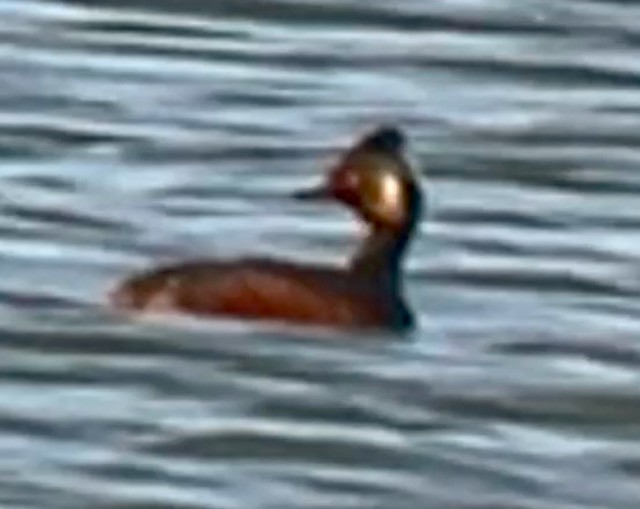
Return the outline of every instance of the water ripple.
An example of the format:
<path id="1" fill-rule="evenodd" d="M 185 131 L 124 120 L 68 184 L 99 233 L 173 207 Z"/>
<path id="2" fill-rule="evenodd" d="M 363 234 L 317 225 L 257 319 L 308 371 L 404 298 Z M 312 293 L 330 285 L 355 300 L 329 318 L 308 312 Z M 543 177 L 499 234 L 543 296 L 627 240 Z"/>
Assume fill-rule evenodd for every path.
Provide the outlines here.
<path id="1" fill-rule="evenodd" d="M 384 2 L 263 0 L 203 3 L 192 0 L 0 0 L 0 180 L 3 279 L 0 285 L 0 415 L 0 505 L 6 507 L 68 509 L 73 507 L 138 508 L 348 508 L 637 509 L 640 429 L 638 275 L 639 110 L 638 5 L 620 0 L 526 1 L 449 0 Z M 419 328 L 407 337 L 358 335 L 225 320 L 123 317 L 104 308 L 104 293 L 130 271 L 161 261 L 255 253 L 340 264 L 359 239 L 353 218 L 337 207 L 307 207 L 286 198 L 292 190 L 315 179 L 355 134 L 380 122 L 397 122 L 408 130 L 413 157 L 428 195 L 426 214 L 407 261 L 407 295 L 419 319 Z"/>

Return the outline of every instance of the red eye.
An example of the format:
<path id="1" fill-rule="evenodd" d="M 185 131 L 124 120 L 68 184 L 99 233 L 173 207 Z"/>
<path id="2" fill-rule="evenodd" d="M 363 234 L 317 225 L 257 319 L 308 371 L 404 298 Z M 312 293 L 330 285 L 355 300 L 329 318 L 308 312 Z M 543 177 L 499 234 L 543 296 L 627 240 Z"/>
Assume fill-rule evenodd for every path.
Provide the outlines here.
<path id="1" fill-rule="evenodd" d="M 356 204 L 358 199 L 358 194 L 359 177 L 357 172 L 350 168 L 341 167 L 334 173 L 332 185 L 334 194 L 338 199 L 350 204 Z"/>
<path id="2" fill-rule="evenodd" d="M 359 182 L 358 174 L 353 170 L 348 170 L 345 172 L 344 181 L 344 185 L 349 188 L 354 189 L 358 186 Z"/>
<path id="3" fill-rule="evenodd" d="M 345 191 L 355 191 L 358 185 L 358 177 L 357 173 L 353 170 L 349 168 L 341 168 L 335 175 L 334 180 L 334 184 L 337 189 Z"/>

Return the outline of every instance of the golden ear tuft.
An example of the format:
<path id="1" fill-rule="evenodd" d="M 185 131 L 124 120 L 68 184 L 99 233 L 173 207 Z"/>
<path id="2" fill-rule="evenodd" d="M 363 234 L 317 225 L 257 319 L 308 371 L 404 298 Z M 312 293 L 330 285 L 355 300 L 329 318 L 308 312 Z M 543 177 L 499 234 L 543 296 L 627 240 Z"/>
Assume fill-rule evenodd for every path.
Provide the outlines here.
<path id="1" fill-rule="evenodd" d="M 388 172 L 372 172 L 364 177 L 362 184 L 361 192 L 362 208 L 366 215 L 374 222 L 393 227 L 402 225 L 406 218 L 406 192 L 404 184 L 398 175 Z"/>

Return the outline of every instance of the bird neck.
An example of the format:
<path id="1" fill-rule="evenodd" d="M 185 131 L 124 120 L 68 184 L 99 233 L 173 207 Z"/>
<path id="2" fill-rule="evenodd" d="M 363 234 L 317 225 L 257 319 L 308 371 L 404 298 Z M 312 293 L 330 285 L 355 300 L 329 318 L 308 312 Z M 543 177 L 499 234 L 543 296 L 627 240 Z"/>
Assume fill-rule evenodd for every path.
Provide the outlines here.
<path id="1" fill-rule="evenodd" d="M 353 273 L 361 277 L 378 282 L 383 285 L 394 290 L 398 290 L 401 283 L 401 263 L 410 238 L 411 231 L 399 232 L 377 227 L 372 227 L 351 261 L 350 268 Z"/>

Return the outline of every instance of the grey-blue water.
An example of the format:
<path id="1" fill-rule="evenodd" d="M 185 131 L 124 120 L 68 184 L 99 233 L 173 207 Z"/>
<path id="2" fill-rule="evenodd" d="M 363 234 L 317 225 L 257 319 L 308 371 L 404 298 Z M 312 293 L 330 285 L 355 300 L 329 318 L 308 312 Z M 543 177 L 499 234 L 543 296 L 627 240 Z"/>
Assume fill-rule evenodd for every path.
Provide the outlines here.
<path id="1" fill-rule="evenodd" d="M 72 1 L 0 0 L 0 508 L 5 509 L 316 509 L 639 509 L 640 493 L 640 3 L 620 0 L 316 0 L 100 0 Z M 428 212 L 406 262 L 408 298 L 419 317 L 418 329 L 406 338 L 357 336 L 234 321 L 163 318 L 136 320 L 116 315 L 104 307 L 104 292 L 132 271 L 169 260 L 258 254 L 336 264 L 351 252 L 359 231 L 352 217 L 339 207 L 302 207 L 286 197 L 295 187 L 312 182 L 356 135 L 381 122 L 395 122 L 405 128 L 429 198 Z"/>

